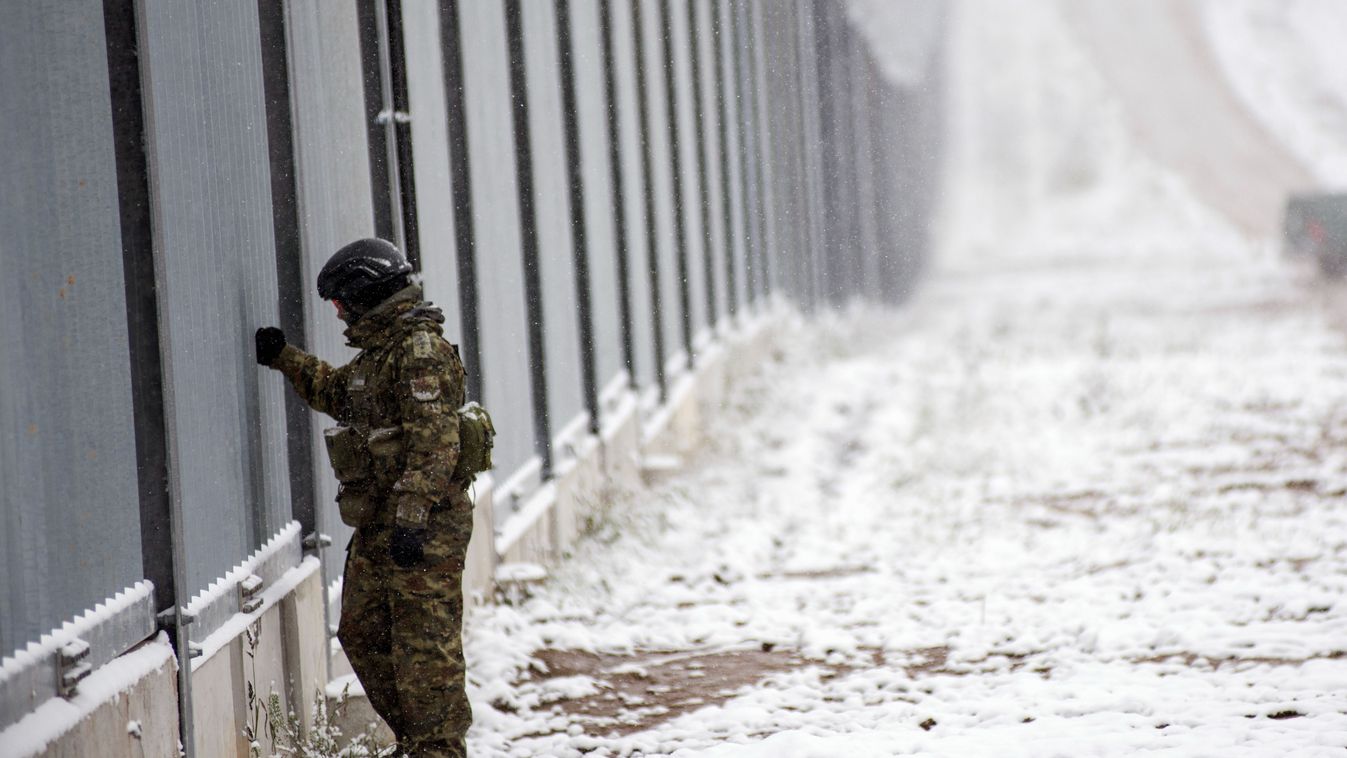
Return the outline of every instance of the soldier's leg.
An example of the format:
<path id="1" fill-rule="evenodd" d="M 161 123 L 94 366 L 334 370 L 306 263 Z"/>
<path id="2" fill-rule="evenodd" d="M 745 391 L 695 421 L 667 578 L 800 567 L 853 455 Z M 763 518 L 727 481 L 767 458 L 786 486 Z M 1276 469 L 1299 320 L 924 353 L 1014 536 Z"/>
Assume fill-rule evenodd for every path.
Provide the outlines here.
<path id="1" fill-rule="evenodd" d="M 353 543 L 345 568 L 342 593 L 342 607 L 338 636 L 344 651 L 365 692 L 372 707 L 386 722 L 400 741 L 404 738 L 405 731 L 393 660 L 392 615 L 390 576 L 391 568 L 386 561 L 370 560 L 370 546 L 361 544 L 359 536 Z"/>
<path id="2" fill-rule="evenodd" d="M 466 755 L 466 734 L 471 724 L 471 711 L 465 688 L 465 665 L 461 640 L 463 602 L 461 590 L 456 591 L 460 576 L 445 576 L 444 591 L 406 594 L 394 600 L 394 626 L 393 639 L 399 695 L 407 737 L 406 745 L 399 744 L 414 758 L 461 758 Z"/>
<path id="3" fill-rule="evenodd" d="M 463 614 L 462 574 L 472 523 L 472 503 L 462 493 L 431 513 L 431 535 L 424 548 L 424 566 L 408 569 L 394 569 L 393 628 L 394 659 L 398 672 L 398 689 L 409 741 L 405 748 L 413 758 L 458 758 L 466 755 L 466 734 L 473 721 L 465 687 L 465 665 L 461 638 Z"/>

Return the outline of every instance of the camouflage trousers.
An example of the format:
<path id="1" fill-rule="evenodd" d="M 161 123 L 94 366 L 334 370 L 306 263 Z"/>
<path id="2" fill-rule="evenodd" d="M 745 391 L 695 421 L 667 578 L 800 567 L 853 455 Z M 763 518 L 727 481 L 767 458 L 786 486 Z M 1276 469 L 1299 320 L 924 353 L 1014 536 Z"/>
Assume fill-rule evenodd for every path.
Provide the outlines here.
<path id="1" fill-rule="evenodd" d="M 360 527 L 353 541 L 346 563 L 338 638 L 374 709 L 386 721 L 398 739 L 399 750 L 414 758 L 466 757 L 466 733 L 473 720 L 465 689 L 465 668 L 461 636 L 463 612 L 462 575 L 472 524 L 472 505 L 467 495 L 460 492 L 432 511 L 422 565 L 405 569 L 395 566 L 388 555 L 392 529 L 386 526 Z"/>

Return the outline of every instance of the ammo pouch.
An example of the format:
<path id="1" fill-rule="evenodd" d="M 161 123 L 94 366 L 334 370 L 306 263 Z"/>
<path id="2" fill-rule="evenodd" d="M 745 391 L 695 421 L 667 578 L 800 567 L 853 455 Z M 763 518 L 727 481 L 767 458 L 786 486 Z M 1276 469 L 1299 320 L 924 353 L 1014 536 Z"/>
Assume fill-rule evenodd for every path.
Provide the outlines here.
<path id="1" fill-rule="evenodd" d="M 453 474 L 454 479 L 470 480 L 476 475 L 492 468 L 492 449 L 494 441 L 495 430 L 489 414 L 481 405 L 474 401 L 465 405 L 457 411 L 459 420 L 460 451 L 456 467 Z"/>
<path id="2" fill-rule="evenodd" d="M 355 428 L 344 425 L 325 429 L 324 438 L 330 463 L 340 484 L 337 500 L 342 521 L 349 526 L 358 527 L 365 521 L 371 512 L 370 491 L 373 483 L 372 476 L 371 456 L 366 439 Z"/>

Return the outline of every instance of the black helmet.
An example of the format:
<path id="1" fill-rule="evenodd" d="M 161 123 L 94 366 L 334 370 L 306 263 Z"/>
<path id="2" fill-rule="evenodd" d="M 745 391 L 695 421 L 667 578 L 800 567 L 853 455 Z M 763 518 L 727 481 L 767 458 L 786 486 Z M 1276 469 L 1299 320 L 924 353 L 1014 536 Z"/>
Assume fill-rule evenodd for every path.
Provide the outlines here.
<path id="1" fill-rule="evenodd" d="M 360 314 L 375 306 L 410 283 L 412 268 L 395 246 L 386 240 L 366 237 L 340 248 L 324 265 L 317 278 L 318 293 L 324 300 L 338 300 L 351 311 Z"/>

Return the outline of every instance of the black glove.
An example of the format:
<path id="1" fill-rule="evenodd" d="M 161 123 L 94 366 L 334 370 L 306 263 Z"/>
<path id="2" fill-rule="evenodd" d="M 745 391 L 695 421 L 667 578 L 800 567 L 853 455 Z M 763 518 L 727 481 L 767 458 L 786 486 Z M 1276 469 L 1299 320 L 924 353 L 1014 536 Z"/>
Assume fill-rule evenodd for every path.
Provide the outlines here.
<path id="1" fill-rule="evenodd" d="M 411 568 L 421 563 L 423 559 L 423 547 L 426 536 L 426 530 L 421 528 L 410 528 L 398 526 L 393 531 L 390 548 L 390 556 L 395 565 L 401 568 Z"/>
<path id="2" fill-rule="evenodd" d="M 255 337 L 257 363 L 268 367 L 279 356 L 286 344 L 286 339 L 283 331 L 275 327 L 264 327 L 257 330 Z"/>

